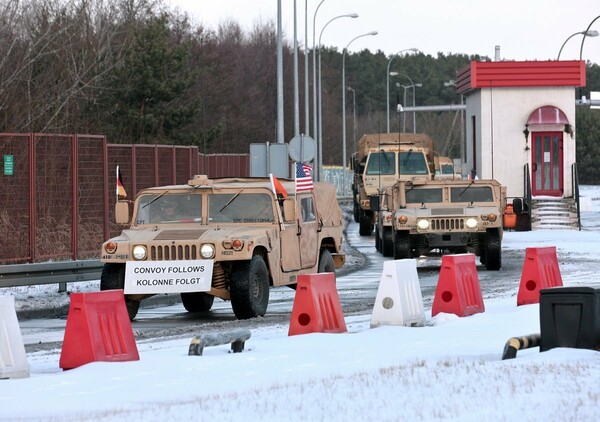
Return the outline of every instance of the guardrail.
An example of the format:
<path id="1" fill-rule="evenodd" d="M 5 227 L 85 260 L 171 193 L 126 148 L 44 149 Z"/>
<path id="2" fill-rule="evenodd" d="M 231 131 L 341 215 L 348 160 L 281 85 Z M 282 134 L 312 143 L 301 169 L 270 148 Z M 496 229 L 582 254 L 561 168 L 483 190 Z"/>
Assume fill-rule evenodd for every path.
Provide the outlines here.
<path id="1" fill-rule="evenodd" d="M 65 261 L 38 263 L 7 265 L 0 265 L 0 287 L 12 287 L 36 285 L 49 284 L 59 284 L 59 292 L 66 291 L 66 283 L 71 282 L 75 282 L 99 280 L 101 275 L 103 264 L 98 260 L 81 260 L 79 261 Z"/>

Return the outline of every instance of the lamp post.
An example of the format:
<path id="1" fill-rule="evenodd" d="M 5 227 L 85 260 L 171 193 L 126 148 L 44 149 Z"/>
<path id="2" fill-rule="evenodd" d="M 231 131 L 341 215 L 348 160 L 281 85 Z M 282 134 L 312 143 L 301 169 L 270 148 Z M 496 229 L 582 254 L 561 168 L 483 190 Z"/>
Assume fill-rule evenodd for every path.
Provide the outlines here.
<path id="1" fill-rule="evenodd" d="M 376 31 L 373 31 L 357 36 L 350 41 L 346 46 L 343 51 L 342 70 L 342 136 L 343 140 L 342 155 L 343 156 L 342 163 L 343 172 L 342 173 L 342 194 L 344 195 L 346 192 L 346 147 L 346 100 L 345 93 L 346 95 L 345 74 L 345 60 L 346 52 L 349 46 L 356 40 L 363 37 L 376 35 L 379 33 Z"/>
<path id="2" fill-rule="evenodd" d="M 313 81 L 313 137 L 318 143 L 319 139 L 318 137 L 317 114 L 317 84 L 316 77 L 317 79 L 316 66 L 316 47 L 315 26 L 317 13 L 320 7 L 325 0 L 321 0 L 316 9 L 313 16 Z M 317 180 L 320 180 L 320 170 L 318 164 L 321 156 L 321 152 L 320 147 L 317 152 L 317 157 L 315 160 L 315 164 Z"/>
<path id="3" fill-rule="evenodd" d="M 584 31 L 576 32 L 570 35 L 563 43 L 559 51 L 557 58 L 557 60 L 560 60 L 560 56 L 563 49 L 567 42 L 572 38 L 577 35 L 583 35 L 591 37 L 595 37 L 599 35 L 598 31 L 594 30 L 587 30 L 589 31 Z"/>
<path id="4" fill-rule="evenodd" d="M 353 151 L 356 151 L 356 126 L 357 128 L 356 121 L 356 98 L 355 91 L 352 87 L 348 87 L 347 90 L 352 92 L 353 96 Z"/>
<path id="5" fill-rule="evenodd" d="M 387 76 L 386 90 L 387 106 L 387 133 L 391 132 L 390 131 L 390 114 L 389 101 L 390 103 L 389 94 L 389 83 L 390 69 L 391 63 L 395 56 L 396 56 L 406 51 L 418 52 L 419 50 L 416 48 L 407 48 L 409 49 L 404 49 L 399 51 L 391 56 L 388 62 L 386 74 Z"/>
<path id="6" fill-rule="evenodd" d="M 583 34 L 582 40 L 580 48 L 580 58 L 578 59 L 582 60 L 582 57 L 583 47 L 586 36 L 589 36 L 589 32 L 591 27 L 596 20 L 600 18 L 600 15 L 599 15 L 592 20 L 586 29 Z"/>
<path id="7" fill-rule="evenodd" d="M 406 107 L 406 90 L 411 87 L 413 91 L 413 109 L 415 106 L 415 87 L 422 87 L 422 83 L 415 84 L 409 76 L 405 74 L 393 71 L 388 74 L 390 76 L 395 76 L 399 75 L 405 77 L 410 81 L 410 85 L 405 86 L 398 84 L 396 85 L 404 89 L 403 102 L 403 106 Z M 413 133 L 416 133 L 416 114 L 413 110 Z M 403 116 L 403 132 L 405 132 L 405 113 Z"/>
<path id="8" fill-rule="evenodd" d="M 321 82 L 322 78 L 321 63 L 321 49 L 322 45 L 321 42 L 322 34 L 329 24 L 338 19 L 346 17 L 354 18 L 358 18 L 359 14 L 353 13 L 351 14 L 346 14 L 337 16 L 329 20 L 323 27 L 319 35 L 318 52 L 318 113 L 318 162 L 318 180 L 323 181 L 322 168 L 322 99 L 322 95 Z"/>

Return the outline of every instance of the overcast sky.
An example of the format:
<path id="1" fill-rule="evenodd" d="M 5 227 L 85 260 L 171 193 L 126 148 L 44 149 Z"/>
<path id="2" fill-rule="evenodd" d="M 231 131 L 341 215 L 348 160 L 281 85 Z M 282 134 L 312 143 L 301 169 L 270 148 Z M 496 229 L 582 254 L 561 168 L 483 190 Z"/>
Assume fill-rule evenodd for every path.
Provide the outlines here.
<path id="1" fill-rule="evenodd" d="M 379 35 L 361 37 L 350 44 L 348 51 L 357 51 L 367 48 L 372 51 L 383 50 L 388 56 L 406 48 L 417 48 L 426 54 L 451 53 L 479 54 L 494 58 L 495 46 L 500 46 L 500 57 L 505 60 L 537 60 L 556 59 L 561 46 L 570 35 L 585 30 L 600 13 L 600 2 L 596 0 L 506 0 L 499 2 L 476 0 L 429 0 L 425 1 L 389 0 L 324 0 L 317 13 L 315 23 L 316 43 L 322 31 L 322 45 L 337 47 L 340 52 L 356 37 L 377 30 Z M 232 19 L 248 29 L 256 23 L 277 20 L 277 0 L 166 0 L 190 14 L 195 22 L 214 29 L 227 19 Z M 313 46 L 313 17 L 320 0 L 296 0 L 298 41 L 305 45 L 305 4 L 308 9 L 308 46 Z M 583 59 L 600 64 L 600 37 L 586 37 L 583 50 Z M 293 0 L 281 0 L 283 28 L 288 39 L 293 40 Z M 576 35 L 567 42 L 561 54 L 561 60 L 578 59 L 583 35 Z M 357 12 L 358 18 L 339 18 L 324 27 L 334 17 Z M 590 27 L 600 32 L 600 18 Z"/>

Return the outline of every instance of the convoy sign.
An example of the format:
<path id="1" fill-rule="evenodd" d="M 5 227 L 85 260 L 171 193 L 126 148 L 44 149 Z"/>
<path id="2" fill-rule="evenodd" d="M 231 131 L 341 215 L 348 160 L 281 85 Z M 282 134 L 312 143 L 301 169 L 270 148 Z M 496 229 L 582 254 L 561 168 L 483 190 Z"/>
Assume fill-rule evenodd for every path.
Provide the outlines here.
<path id="1" fill-rule="evenodd" d="M 171 293 L 194 292 L 205 292 L 211 290 L 211 285 L 213 266 L 213 260 L 182 260 L 180 261 L 127 261 L 126 266 L 124 292 L 126 294 L 148 294 Z"/>

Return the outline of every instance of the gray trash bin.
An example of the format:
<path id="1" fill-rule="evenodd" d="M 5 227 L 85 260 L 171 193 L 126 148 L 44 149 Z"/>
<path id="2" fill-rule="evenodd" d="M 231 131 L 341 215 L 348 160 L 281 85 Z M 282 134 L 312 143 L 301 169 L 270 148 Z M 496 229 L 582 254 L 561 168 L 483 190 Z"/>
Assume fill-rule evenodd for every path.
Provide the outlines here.
<path id="1" fill-rule="evenodd" d="M 541 337 L 540 348 L 541 352 L 557 347 L 580 348 L 600 350 L 600 289 L 582 286 L 583 287 L 557 287 L 540 290 L 540 323 Z"/>

